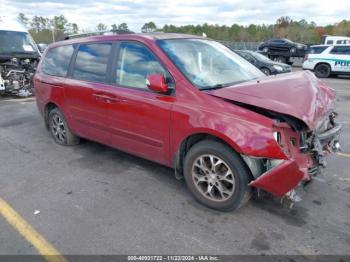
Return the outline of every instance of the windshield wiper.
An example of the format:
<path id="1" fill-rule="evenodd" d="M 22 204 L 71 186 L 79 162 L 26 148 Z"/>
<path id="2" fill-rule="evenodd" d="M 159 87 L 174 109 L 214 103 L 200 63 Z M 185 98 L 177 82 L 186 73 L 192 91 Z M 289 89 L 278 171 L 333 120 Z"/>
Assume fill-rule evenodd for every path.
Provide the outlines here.
<path id="1" fill-rule="evenodd" d="M 235 85 L 246 81 L 244 80 L 242 81 L 238 81 L 222 84 L 218 84 L 211 86 L 206 86 L 199 89 L 201 90 L 208 90 L 219 89 L 224 88 L 226 87 Z"/>
<path id="2" fill-rule="evenodd" d="M 226 85 L 220 84 L 215 84 L 217 85 L 209 86 L 208 86 L 200 88 L 200 90 L 209 90 L 218 89 L 226 87 Z"/>

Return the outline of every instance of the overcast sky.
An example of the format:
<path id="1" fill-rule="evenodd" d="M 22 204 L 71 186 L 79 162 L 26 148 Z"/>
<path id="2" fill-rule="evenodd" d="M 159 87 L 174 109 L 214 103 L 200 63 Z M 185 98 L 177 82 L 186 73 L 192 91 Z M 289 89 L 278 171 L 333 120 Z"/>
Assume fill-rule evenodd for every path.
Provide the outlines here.
<path id="1" fill-rule="evenodd" d="M 335 23 L 344 19 L 350 20 L 350 0 L 240 0 L 133 0 L 107 0 L 103 1 L 91 0 L 62 0 L 58 1 L 50 0 L 37 1 L 33 0 L 0 0 L 0 10 L 5 12 L 0 14 L 12 17 L 17 17 L 17 14 L 21 12 L 30 17 L 34 15 L 49 17 L 62 14 L 66 16 L 70 22 L 76 22 L 81 28 L 92 29 L 100 22 L 108 25 L 126 22 L 132 30 L 137 32 L 144 23 L 150 21 L 154 21 L 158 27 L 167 24 L 183 25 L 188 24 L 202 24 L 206 22 L 211 24 L 230 25 L 234 23 L 246 25 L 251 23 L 258 24 L 270 24 L 275 22 L 278 17 L 283 16 L 290 16 L 292 19 L 299 20 L 304 18 L 308 21 L 313 21 L 320 25 Z"/>

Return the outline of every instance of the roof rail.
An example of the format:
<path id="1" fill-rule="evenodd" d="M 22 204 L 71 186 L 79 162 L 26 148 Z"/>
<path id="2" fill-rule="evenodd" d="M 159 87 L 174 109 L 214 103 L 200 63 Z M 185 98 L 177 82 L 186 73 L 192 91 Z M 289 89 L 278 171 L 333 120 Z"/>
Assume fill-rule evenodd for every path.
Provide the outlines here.
<path id="1" fill-rule="evenodd" d="M 78 38 L 91 36 L 102 35 L 112 35 L 129 34 L 134 34 L 134 32 L 129 30 L 108 30 L 106 31 L 96 31 L 81 33 L 77 34 L 73 34 L 65 36 L 64 39 L 65 40 L 73 39 Z"/>

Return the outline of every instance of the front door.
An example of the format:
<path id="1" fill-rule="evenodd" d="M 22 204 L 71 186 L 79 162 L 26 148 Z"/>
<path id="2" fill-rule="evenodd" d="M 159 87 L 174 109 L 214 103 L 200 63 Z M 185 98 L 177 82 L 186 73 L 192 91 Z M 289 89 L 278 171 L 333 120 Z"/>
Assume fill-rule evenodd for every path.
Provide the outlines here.
<path id="1" fill-rule="evenodd" d="M 114 80 L 114 86 L 110 87 L 109 94 L 114 96 L 115 100 L 108 105 L 108 113 L 111 131 L 112 145 L 130 153 L 164 164 L 168 164 L 169 156 L 169 144 L 171 113 L 172 105 L 175 99 L 173 92 L 171 91 L 167 94 L 162 94 L 153 92 L 148 89 L 146 83 L 147 74 L 161 73 L 165 75 L 170 88 L 174 88 L 172 79 L 170 75 L 159 62 L 156 57 L 147 47 L 140 43 L 139 42 L 121 42 L 119 46 L 118 59 L 115 64 Z"/>

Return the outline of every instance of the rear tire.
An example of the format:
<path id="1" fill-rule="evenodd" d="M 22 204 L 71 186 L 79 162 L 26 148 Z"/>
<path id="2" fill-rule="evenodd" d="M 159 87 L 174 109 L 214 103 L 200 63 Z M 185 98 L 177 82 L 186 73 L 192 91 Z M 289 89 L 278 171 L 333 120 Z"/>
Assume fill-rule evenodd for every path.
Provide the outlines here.
<path id="1" fill-rule="evenodd" d="M 76 145 L 80 143 L 80 138 L 74 134 L 73 134 L 69 128 L 66 120 L 64 116 L 58 108 L 53 108 L 49 113 L 48 119 L 49 129 L 52 136 L 55 142 L 61 145 L 70 146 Z"/>
<path id="2" fill-rule="evenodd" d="M 246 203 L 250 199 L 251 193 L 251 189 L 248 184 L 251 176 L 250 172 L 238 154 L 228 146 L 213 140 L 203 140 L 193 146 L 185 156 L 184 167 L 184 176 L 187 185 L 194 198 L 204 205 L 211 208 L 222 211 L 231 211 L 237 209 Z"/>
<path id="3" fill-rule="evenodd" d="M 331 73 L 331 69 L 329 65 L 325 64 L 319 64 L 315 67 L 314 71 L 316 76 L 320 78 L 325 78 L 329 77 Z"/>

